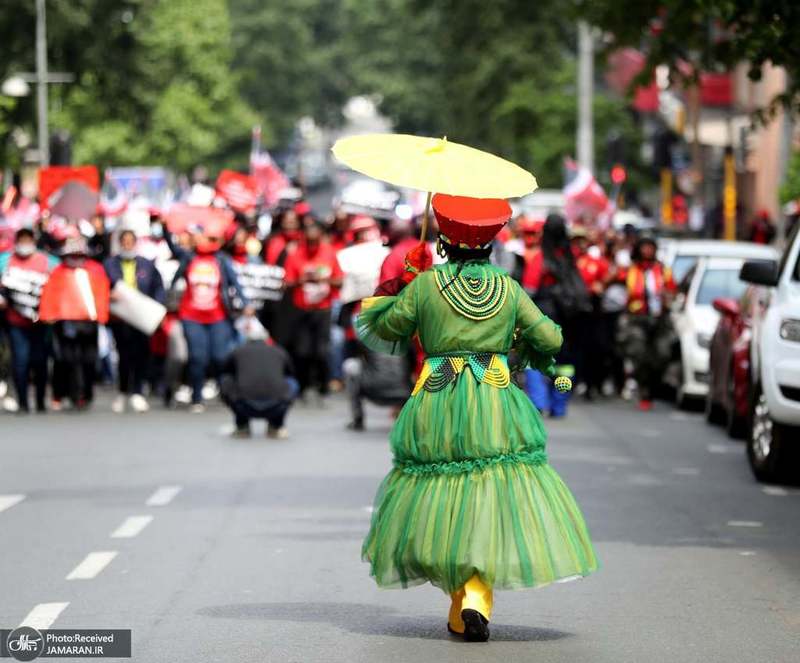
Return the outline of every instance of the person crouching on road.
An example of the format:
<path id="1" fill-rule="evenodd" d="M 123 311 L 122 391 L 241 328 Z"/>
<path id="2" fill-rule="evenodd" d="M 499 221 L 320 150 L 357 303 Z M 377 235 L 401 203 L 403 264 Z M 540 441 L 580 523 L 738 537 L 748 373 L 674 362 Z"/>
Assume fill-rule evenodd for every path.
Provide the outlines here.
<path id="1" fill-rule="evenodd" d="M 265 419 L 267 423 L 267 436 L 276 439 L 284 439 L 288 437 L 285 421 L 287 413 L 299 391 L 298 382 L 294 379 L 292 362 L 286 350 L 272 342 L 266 329 L 253 317 L 245 319 L 241 326 L 247 341 L 232 352 L 223 368 L 224 374 L 221 380 L 221 395 L 223 400 L 231 409 L 235 418 L 234 437 L 245 438 L 250 436 L 250 419 Z"/>
<path id="2" fill-rule="evenodd" d="M 135 412 L 146 412 L 150 407 L 142 392 L 150 361 L 150 338 L 131 325 L 118 319 L 112 319 L 110 325 L 119 359 L 118 368 L 119 394 L 112 404 L 112 410 L 118 414 L 124 411 L 127 396 L 131 409 Z M 105 260 L 104 266 L 112 287 L 120 280 L 128 286 L 137 290 L 142 294 L 162 304 L 166 303 L 162 278 L 152 261 L 137 255 L 137 238 L 133 230 L 123 230 L 119 237 L 120 249 L 118 254 Z"/>

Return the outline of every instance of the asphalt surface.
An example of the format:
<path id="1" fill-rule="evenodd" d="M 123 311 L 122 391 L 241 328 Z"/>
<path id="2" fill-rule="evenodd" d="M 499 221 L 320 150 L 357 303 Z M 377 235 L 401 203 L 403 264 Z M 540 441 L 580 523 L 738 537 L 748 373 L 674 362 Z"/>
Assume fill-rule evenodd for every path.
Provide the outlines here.
<path id="1" fill-rule="evenodd" d="M 290 415 L 291 440 L 267 441 L 259 428 L 251 441 L 227 439 L 228 417 L 220 407 L 201 415 L 155 410 L 146 415 L 112 415 L 105 400 L 90 414 L 0 415 L 0 628 L 15 628 L 32 612 L 55 628 L 132 628 L 134 661 L 148 663 L 226 661 L 307 662 L 414 661 L 661 662 L 791 662 L 800 660 L 800 491 L 758 485 L 749 474 L 742 444 L 707 426 L 700 415 L 679 413 L 664 405 L 645 415 L 627 403 L 577 404 L 567 420 L 550 423 L 549 457 L 581 503 L 601 561 L 602 570 L 587 579 L 530 591 L 498 593 L 490 643 L 469 645 L 453 639 L 445 632 L 447 597 L 430 586 L 401 591 L 377 589 L 359 555 L 374 493 L 390 462 L 386 437 L 391 423 L 386 410 L 370 409 L 366 434 L 346 433 L 344 400 L 334 399 L 327 409 L 297 408 Z M 110 536 L 120 527 L 126 539 Z"/>

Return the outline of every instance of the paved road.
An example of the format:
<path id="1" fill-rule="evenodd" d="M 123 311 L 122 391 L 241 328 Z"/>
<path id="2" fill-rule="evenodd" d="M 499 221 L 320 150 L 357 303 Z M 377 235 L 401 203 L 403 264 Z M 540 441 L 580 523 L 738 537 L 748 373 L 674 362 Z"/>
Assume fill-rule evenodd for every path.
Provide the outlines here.
<path id="1" fill-rule="evenodd" d="M 582 504 L 602 562 L 602 571 L 587 579 L 534 591 L 499 593 L 490 644 L 470 645 L 451 640 L 444 630 L 447 599 L 431 586 L 404 591 L 378 591 L 358 557 L 374 492 L 390 461 L 385 439 L 390 423 L 385 411 L 370 410 L 369 431 L 359 437 L 343 433 L 344 404 L 337 400 L 327 410 L 297 409 L 291 416 L 291 441 L 232 441 L 222 434 L 229 421 L 221 409 L 194 416 L 179 411 L 117 416 L 101 411 L 27 418 L 0 416 L 0 627 L 11 628 L 27 619 L 61 628 L 132 628 L 134 661 L 148 663 L 225 661 L 308 662 L 408 661 L 667 662 L 797 662 L 800 645 L 800 491 L 763 488 L 751 479 L 740 443 L 731 442 L 696 415 L 677 414 L 665 406 L 650 414 L 635 413 L 628 404 L 579 405 L 567 420 L 551 424 L 550 458 Z"/>

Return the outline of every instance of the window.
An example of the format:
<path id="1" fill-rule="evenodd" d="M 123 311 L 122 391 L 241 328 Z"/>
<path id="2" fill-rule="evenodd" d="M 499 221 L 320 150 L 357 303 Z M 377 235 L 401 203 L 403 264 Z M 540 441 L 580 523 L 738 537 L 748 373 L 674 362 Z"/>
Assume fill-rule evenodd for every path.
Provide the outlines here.
<path id="1" fill-rule="evenodd" d="M 721 298 L 740 299 L 748 285 L 739 279 L 739 269 L 709 269 L 704 272 L 696 298 L 696 305 L 712 305 L 714 299 Z"/>
<path id="2" fill-rule="evenodd" d="M 677 255 L 672 265 L 672 270 L 673 278 L 676 283 L 680 283 L 689 271 L 698 261 L 698 256 L 688 255 Z"/>
<path id="3" fill-rule="evenodd" d="M 785 249 L 779 265 L 779 274 L 783 274 L 783 271 L 792 252 L 796 241 L 800 241 L 798 234 L 800 230 L 800 221 L 794 223 L 794 226 L 788 236 Z M 794 271 L 790 277 L 794 280 L 800 280 L 800 254 L 798 254 L 798 258 L 794 267 Z"/>

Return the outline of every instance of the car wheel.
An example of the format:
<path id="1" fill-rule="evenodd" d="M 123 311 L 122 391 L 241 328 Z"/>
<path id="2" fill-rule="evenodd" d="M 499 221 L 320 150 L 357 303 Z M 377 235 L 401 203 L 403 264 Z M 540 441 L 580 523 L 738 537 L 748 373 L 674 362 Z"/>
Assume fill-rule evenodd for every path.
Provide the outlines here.
<path id="1" fill-rule="evenodd" d="M 747 454 L 752 471 L 757 479 L 764 482 L 776 482 L 797 481 L 800 477 L 800 467 L 795 461 L 800 445 L 791 443 L 790 438 L 798 433 L 797 428 L 782 425 L 773 421 L 767 400 L 761 389 L 756 387 L 751 401 L 750 428 L 747 446 Z"/>

